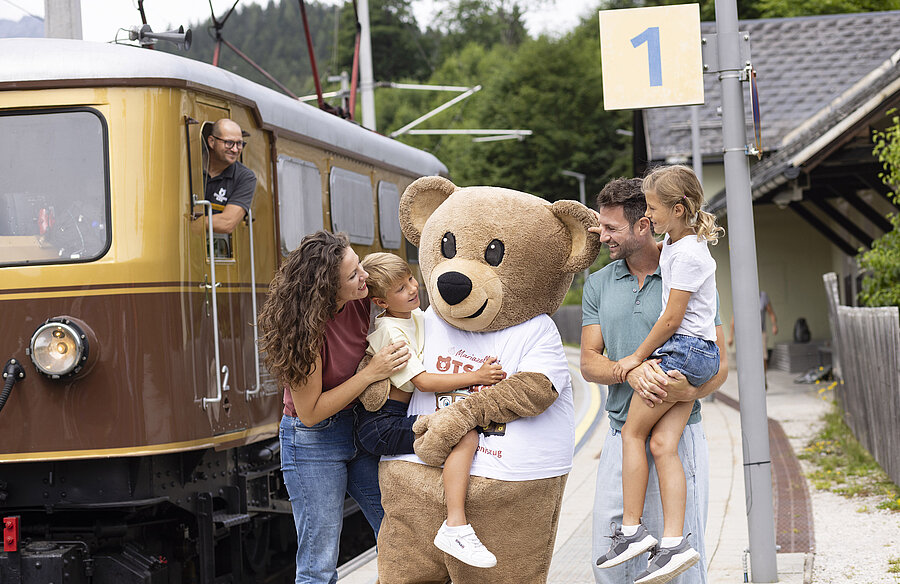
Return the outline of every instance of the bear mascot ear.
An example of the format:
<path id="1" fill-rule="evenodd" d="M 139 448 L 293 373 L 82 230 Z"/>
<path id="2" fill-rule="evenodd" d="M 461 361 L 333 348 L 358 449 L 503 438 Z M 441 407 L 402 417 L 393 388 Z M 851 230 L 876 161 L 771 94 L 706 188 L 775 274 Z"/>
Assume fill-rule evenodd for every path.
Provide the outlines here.
<path id="1" fill-rule="evenodd" d="M 427 220 L 432 214 L 457 188 L 450 180 L 439 176 L 430 176 L 417 179 L 406 188 L 401 198 L 399 212 L 401 230 L 408 241 L 415 246 L 419 245 L 421 233 Z"/>
<path id="2" fill-rule="evenodd" d="M 599 236 L 588 231 L 588 227 L 597 226 L 597 222 L 590 209 L 578 202 L 571 200 L 561 200 L 551 204 L 551 210 L 567 229 L 571 243 L 569 257 L 561 268 L 563 272 L 572 273 L 582 271 L 590 266 L 600 252 L 601 244 Z"/>

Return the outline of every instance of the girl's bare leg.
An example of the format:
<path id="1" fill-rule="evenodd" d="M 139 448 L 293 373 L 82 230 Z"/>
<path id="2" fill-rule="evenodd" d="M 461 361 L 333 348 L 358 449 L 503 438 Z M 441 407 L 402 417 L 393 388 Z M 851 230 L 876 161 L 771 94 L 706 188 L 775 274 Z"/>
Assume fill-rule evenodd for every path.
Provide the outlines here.
<path id="1" fill-rule="evenodd" d="M 469 481 L 471 464 L 478 445 L 478 433 L 474 430 L 470 430 L 452 450 L 445 462 L 443 469 L 443 481 L 447 510 L 447 525 L 452 527 L 465 525 L 468 523 L 465 513 L 465 502 Z"/>
<path id="2" fill-rule="evenodd" d="M 623 497 L 624 504 L 623 515 L 623 525 L 639 525 L 642 514 L 649 475 L 648 463 L 645 450 L 647 438 L 654 426 L 674 404 L 664 402 L 652 408 L 648 407 L 638 395 L 634 394 L 631 401 L 626 422 L 622 429 L 623 464 L 622 469 Z"/>
<path id="3" fill-rule="evenodd" d="M 692 410 L 693 402 L 677 402 L 660 419 L 653 428 L 650 444 L 650 448 L 657 469 L 664 521 L 664 537 L 681 537 L 683 533 L 686 491 L 684 468 L 678 454 L 678 445 Z"/>

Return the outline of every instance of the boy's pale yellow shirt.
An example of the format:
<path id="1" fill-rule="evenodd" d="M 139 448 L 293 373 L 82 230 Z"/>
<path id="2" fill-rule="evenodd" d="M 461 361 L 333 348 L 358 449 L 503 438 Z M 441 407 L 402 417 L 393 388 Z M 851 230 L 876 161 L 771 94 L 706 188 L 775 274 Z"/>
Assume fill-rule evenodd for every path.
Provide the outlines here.
<path id="1" fill-rule="evenodd" d="M 410 352 L 410 359 L 402 369 L 389 377 L 391 383 L 396 387 L 411 394 L 415 388 L 411 381 L 412 378 L 426 370 L 422 361 L 424 346 L 424 314 L 422 310 L 417 308 L 411 312 L 411 317 L 407 319 L 385 316 L 384 312 L 375 318 L 375 323 L 373 332 L 367 336 L 368 345 L 367 352 L 373 355 L 386 345 L 404 340 Z"/>

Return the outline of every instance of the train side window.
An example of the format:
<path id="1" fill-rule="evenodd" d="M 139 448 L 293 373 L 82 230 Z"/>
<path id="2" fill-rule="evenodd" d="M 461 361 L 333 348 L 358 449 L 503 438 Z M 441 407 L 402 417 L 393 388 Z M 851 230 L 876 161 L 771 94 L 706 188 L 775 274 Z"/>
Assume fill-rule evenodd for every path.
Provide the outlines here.
<path id="1" fill-rule="evenodd" d="M 345 231 L 348 235 L 350 242 L 363 245 L 372 245 L 374 241 L 375 222 L 374 215 L 374 201 L 370 176 L 335 167 L 331 171 L 329 184 L 332 219 L 332 232 Z"/>
<path id="2" fill-rule="evenodd" d="M 279 223 L 281 238 L 281 251 L 285 256 L 297 247 L 305 235 L 323 229 L 324 225 L 322 205 L 323 204 L 321 175 L 317 166 L 310 162 L 286 156 L 280 155 L 277 161 Z"/>
<path id="3" fill-rule="evenodd" d="M 378 202 L 380 235 L 382 247 L 389 249 L 399 249 L 404 241 L 399 220 L 399 208 L 400 194 L 396 184 L 385 181 L 378 181 Z"/>
<path id="4" fill-rule="evenodd" d="M 104 255 L 111 244 L 109 224 L 110 211 L 109 192 L 108 128 L 101 113 L 91 107 L 0 112 L 0 134 L 6 138 L 0 141 L 0 237 L 0 265 L 14 265 L 82 262 L 94 260 Z"/>

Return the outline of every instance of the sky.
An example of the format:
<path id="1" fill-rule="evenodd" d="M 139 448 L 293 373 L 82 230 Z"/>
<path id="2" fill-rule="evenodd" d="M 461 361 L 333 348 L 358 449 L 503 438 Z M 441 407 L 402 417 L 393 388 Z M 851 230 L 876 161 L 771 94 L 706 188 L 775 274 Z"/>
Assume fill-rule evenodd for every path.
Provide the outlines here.
<path id="1" fill-rule="evenodd" d="M 81 0 L 83 39 L 106 42 L 114 39 L 119 28 L 128 28 L 141 23 L 136 0 Z M 544 0 L 544 7 L 529 12 L 526 17 L 526 26 L 531 34 L 562 34 L 572 29 L 583 15 L 592 13 L 599 0 Z M 149 25 L 157 32 L 182 25 L 186 28 L 209 17 L 210 0 L 144 0 L 144 8 Z M 28 13 L 40 17 L 44 16 L 44 0 L 0 0 L 0 18 L 17 21 Z M 412 0 L 417 20 L 421 23 L 428 21 L 433 13 L 433 0 Z M 212 5 L 217 15 L 223 15 L 232 5 L 235 0 L 212 0 Z M 266 4 L 268 0 L 240 0 L 238 8 L 248 3 Z"/>

